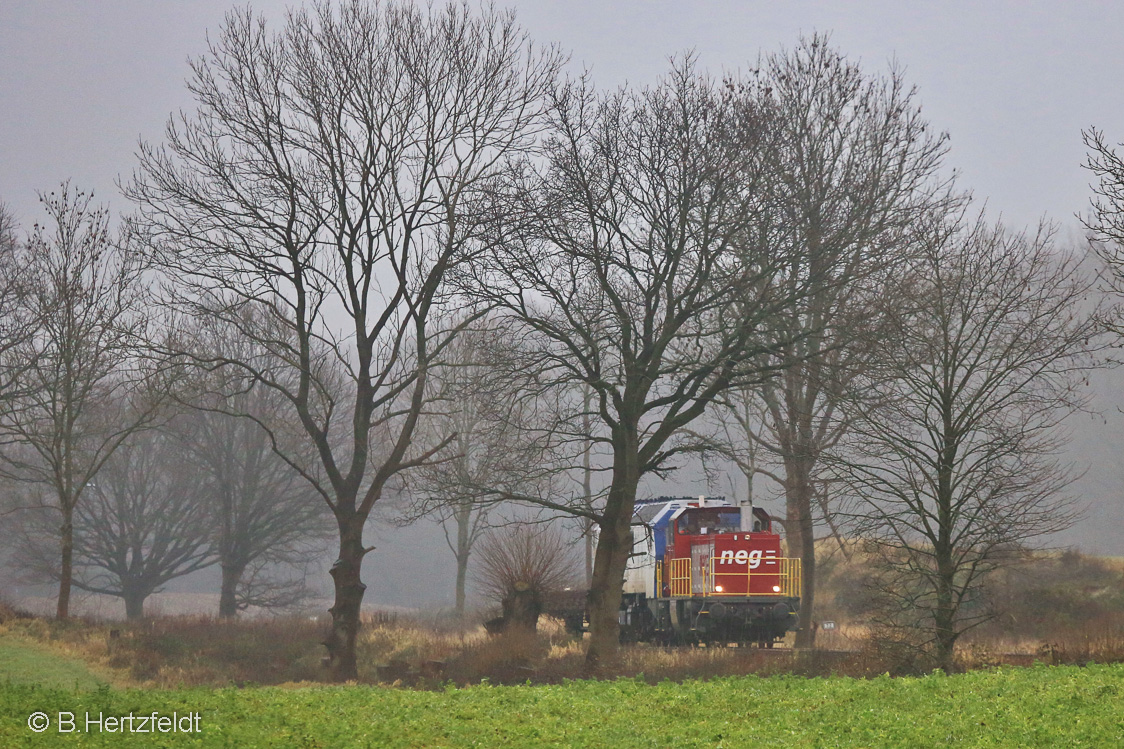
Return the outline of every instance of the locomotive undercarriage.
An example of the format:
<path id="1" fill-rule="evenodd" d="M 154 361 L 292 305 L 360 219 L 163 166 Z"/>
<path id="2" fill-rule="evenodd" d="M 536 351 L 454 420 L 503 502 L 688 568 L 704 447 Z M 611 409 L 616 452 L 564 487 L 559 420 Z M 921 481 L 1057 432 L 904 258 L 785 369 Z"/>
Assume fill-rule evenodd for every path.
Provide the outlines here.
<path id="1" fill-rule="evenodd" d="M 651 642 L 662 645 L 723 644 L 730 643 L 748 644 L 755 643 L 763 647 L 770 647 L 788 631 L 794 628 L 798 607 L 798 599 L 787 598 L 779 601 L 776 597 L 675 597 L 648 598 L 642 593 L 623 595 L 620 616 L 621 642 Z"/>

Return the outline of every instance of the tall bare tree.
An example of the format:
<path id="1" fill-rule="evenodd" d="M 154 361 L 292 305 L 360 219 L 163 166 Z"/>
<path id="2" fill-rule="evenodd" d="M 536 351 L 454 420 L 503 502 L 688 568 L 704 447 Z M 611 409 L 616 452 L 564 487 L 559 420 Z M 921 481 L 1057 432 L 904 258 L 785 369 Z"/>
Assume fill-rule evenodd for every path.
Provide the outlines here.
<path id="1" fill-rule="evenodd" d="M 985 609 L 968 607 L 985 573 L 1011 560 L 1019 547 L 1068 526 L 1074 519 L 1072 502 L 1063 492 L 1071 473 L 1056 459 L 1066 436 L 1059 422 L 1083 403 L 1082 386 L 1099 347 L 1097 311 L 1085 302 L 1094 282 L 1080 271 L 1079 258 L 1059 252 L 1046 228 L 1036 235 L 1012 234 L 982 221 L 938 219 L 919 225 L 921 259 L 905 283 L 915 304 L 887 308 L 891 325 L 877 343 L 879 398 L 856 401 L 846 457 L 835 465 L 851 487 L 853 527 L 879 556 L 883 594 L 893 601 L 890 622 L 924 631 L 939 666 L 949 667 L 958 636 L 988 615 Z"/>
<path id="2" fill-rule="evenodd" d="M 442 281 L 449 269 L 463 260 L 478 188 L 508 156 L 532 146 L 542 115 L 542 98 L 562 61 L 558 52 L 533 48 L 511 14 L 486 7 L 476 15 L 463 5 L 423 8 L 410 3 L 370 4 L 356 0 L 337 7 L 325 3 L 291 12 L 281 32 L 270 33 L 264 20 L 247 11 L 232 12 L 205 56 L 192 62 L 196 111 L 170 121 L 164 147 L 142 146 L 140 170 L 126 192 L 140 205 L 140 223 L 150 231 L 159 262 L 181 288 L 180 302 L 200 313 L 223 316 L 240 333 L 272 351 L 270 368 L 234 358 L 213 363 L 237 368 L 282 397 L 320 462 L 315 473 L 290 459 L 330 507 L 339 532 L 339 555 L 331 570 L 335 588 L 331 630 L 326 640 L 335 679 L 356 678 L 355 644 L 364 589 L 360 566 L 371 549 L 362 541 L 365 523 L 390 480 L 403 470 L 427 462 L 444 444 L 415 445 L 415 430 L 426 399 L 429 366 L 451 336 L 430 321 L 450 301 Z M 259 305 L 269 322 L 255 326 L 235 312 L 241 301 Z"/>
<path id="3" fill-rule="evenodd" d="M 770 125 L 769 110 L 758 105 L 755 88 L 732 81 L 726 87 L 696 73 L 689 62 L 680 64 L 654 88 L 595 97 L 583 81 L 555 93 L 554 126 L 545 164 L 519 163 L 495 198 L 490 253 L 469 268 L 476 293 L 519 324 L 511 347 L 524 355 L 513 377 L 522 373 L 531 393 L 555 388 L 592 390 L 592 408 L 584 409 L 577 398 L 566 423 L 577 465 L 590 434 L 579 434 L 583 414 L 588 414 L 593 441 L 611 456 L 611 477 L 602 510 L 574 498 L 533 498 L 540 504 L 591 519 L 599 530 L 589 602 L 591 635 L 586 662 L 592 670 L 617 651 L 622 578 L 632 546 L 631 525 L 638 484 L 643 476 L 667 470 L 691 446 L 679 437 L 717 395 L 738 379 L 761 375 L 751 360 L 775 343 L 769 323 L 800 293 L 773 284 L 788 258 L 767 244 L 762 215 L 763 152 Z"/>
<path id="4" fill-rule="evenodd" d="M 851 384 L 870 360 L 869 339 L 877 336 L 874 301 L 883 293 L 882 281 L 908 262 L 907 229 L 926 211 L 952 200 L 936 174 L 947 148 L 945 135 L 932 134 L 911 91 L 896 68 L 884 77 L 869 76 L 830 45 L 825 35 L 803 40 L 795 49 L 768 57 L 763 69 L 776 119 L 772 196 L 777 230 L 774 241 L 797 261 L 785 269 L 785 283 L 802 284 L 809 273 L 824 279 L 783 315 L 790 342 L 768 354 L 781 374 L 764 382 L 760 392 L 765 417 L 755 435 L 744 435 L 778 457 L 782 470 L 778 477 L 785 493 L 788 554 L 802 559 L 802 588 L 797 647 L 811 647 L 814 642 L 815 545 L 814 518 L 823 513 L 827 488 L 817 474 L 821 454 L 835 443 L 847 427 L 839 404 L 852 391 Z"/>
<path id="5" fill-rule="evenodd" d="M 59 191 L 39 196 L 48 216 L 48 225 L 35 225 L 27 242 L 25 262 L 20 272 L 27 283 L 33 334 L 5 353 L 8 360 L 20 376 L 18 396 L 0 402 L 0 428 L 17 446 L 0 454 L 10 476 L 49 487 L 49 492 L 37 492 L 60 516 L 59 590 L 56 613 L 60 619 L 68 617 L 73 571 L 74 512 L 98 471 L 127 437 L 153 419 L 159 405 L 159 399 L 129 397 L 138 390 L 147 388 L 151 370 L 144 356 L 147 334 L 143 264 L 129 246 L 112 235 L 107 210 L 92 206 L 92 197 L 63 184 Z"/>

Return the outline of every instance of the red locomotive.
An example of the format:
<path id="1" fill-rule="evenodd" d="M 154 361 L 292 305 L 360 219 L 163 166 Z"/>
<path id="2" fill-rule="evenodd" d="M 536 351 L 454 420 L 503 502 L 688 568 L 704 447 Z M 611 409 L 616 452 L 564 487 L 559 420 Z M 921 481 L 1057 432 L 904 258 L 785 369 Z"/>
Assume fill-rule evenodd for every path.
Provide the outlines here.
<path id="1" fill-rule="evenodd" d="M 638 502 L 633 526 L 634 550 L 625 576 L 620 617 L 622 640 L 651 641 L 664 644 L 752 642 L 768 647 L 796 626 L 801 581 L 799 560 L 783 557 L 780 535 L 773 531 L 770 515 L 760 508 L 727 504 L 724 498 L 659 498 Z"/>

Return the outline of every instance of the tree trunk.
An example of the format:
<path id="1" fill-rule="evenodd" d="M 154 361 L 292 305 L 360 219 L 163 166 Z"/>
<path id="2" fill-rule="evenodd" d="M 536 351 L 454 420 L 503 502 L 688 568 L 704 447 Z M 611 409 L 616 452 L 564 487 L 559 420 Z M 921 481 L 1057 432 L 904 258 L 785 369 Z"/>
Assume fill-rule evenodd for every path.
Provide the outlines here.
<path id="1" fill-rule="evenodd" d="M 455 614 L 457 619 L 463 621 L 465 617 L 466 585 L 466 578 L 468 559 L 468 555 L 457 555 L 456 587 L 455 594 L 456 598 L 455 603 Z"/>
<path id="2" fill-rule="evenodd" d="M 947 671 L 952 669 L 955 644 L 958 636 L 955 626 L 956 611 L 953 602 L 951 572 L 938 562 L 939 568 L 937 586 L 937 604 L 934 613 L 936 659 L 938 666 Z"/>
<path id="3" fill-rule="evenodd" d="M 613 484 L 608 497 L 598 540 L 592 580 L 588 598 L 590 637 L 586 658 L 586 670 L 593 675 L 603 663 L 616 657 L 619 645 L 619 613 L 624 575 L 632 548 L 631 523 L 639 477 L 637 456 L 633 455 L 615 472 Z"/>
<path id="4" fill-rule="evenodd" d="M 219 617 L 225 619 L 236 618 L 238 611 L 237 590 L 245 570 L 245 565 L 230 565 L 222 564 L 222 576 L 219 609 Z"/>
<path id="5" fill-rule="evenodd" d="M 799 648 L 814 648 L 817 629 L 814 618 L 816 559 L 811 515 L 809 511 L 802 519 L 802 535 L 809 541 L 803 545 L 801 556 L 801 597 L 797 631 L 794 645 Z"/>
<path id="6" fill-rule="evenodd" d="M 470 501 L 460 501 L 455 509 L 454 514 L 457 525 L 457 541 L 455 555 L 457 565 L 455 587 L 455 614 L 458 621 L 463 621 L 465 613 L 466 589 L 466 578 L 467 568 L 471 551 L 471 535 L 472 505 Z"/>
<path id="7" fill-rule="evenodd" d="M 56 614 L 57 619 L 64 620 L 68 618 L 73 574 L 72 568 L 73 562 L 73 511 L 64 501 L 64 521 L 60 529 L 61 541 L 61 561 L 59 585 Z"/>
<path id="8" fill-rule="evenodd" d="M 518 630 L 525 632 L 533 633 L 537 631 L 537 623 L 542 609 L 542 605 L 536 592 L 526 582 L 517 582 L 514 588 L 501 603 L 503 611 L 504 628 L 507 633 Z"/>
<path id="9" fill-rule="evenodd" d="M 345 518 L 337 518 L 340 530 L 340 552 L 330 571 L 334 584 L 335 597 L 334 604 L 329 610 L 332 617 L 331 629 L 324 643 L 329 653 L 331 674 L 335 681 L 357 680 L 356 643 L 359 630 L 361 605 L 366 586 L 361 581 L 361 565 L 367 551 L 362 544 L 363 519 L 353 515 Z"/>
<path id="10" fill-rule="evenodd" d="M 953 425 L 955 418 L 954 396 L 948 391 L 942 393 L 941 406 L 943 421 L 943 448 L 939 458 L 937 488 L 937 535 L 933 547 L 937 570 L 936 591 L 936 608 L 934 614 L 936 657 L 939 666 L 948 671 L 952 665 L 954 647 L 958 634 L 955 629 L 957 611 L 953 600 L 956 569 L 953 559 L 954 503 L 954 468 L 956 464 L 958 435 Z"/>
<path id="11" fill-rule="evenodd" d="M 144 603 L 148 595 L 147 591 L 136 590 L 127 585 L 123 586 L 122 597 L 125 603 L 126 613 L 127 620 L 134 621 L 144 618 Z"/>
<path id="12" fill-rule="evenodd" d="M 593 538 L 593 529 L 594 525 L 593 520 L 583 519 L 584 533 L 585 582 L 587 590 L 592 587 L 595 550 Z"/>
<path id="13" fill-rule="evenodd" d="M 586 656 L 586 668 L 591 674 L 596 673 L 603 662 L 610 661 L 616 656 L 619 645 L 619 615 L 623 578 L 631 545 L 631 534 L 626 523 L 627 538 L 623 537 L 618 528 L 603 526 L 598 540 L 592 585 L 589 592 L 589 618 L 590 640 Z"/>
<path id="14" fill-rule="evenodd" d="M 811 460 L 798 454 L 785 460 L 786 480 L 786 521 L 785 526 L 788 542 L 789 556 L 801 559 L 801 597 L 795 646 L 799 648 L 814 648 L 816 633 L 814 623 L 815 559 L 814 535 L 812 509 Z"/>
<path id="15" fill-rule="evenodd" d="M 954 591 L 956 568 L 953 558 L 953 526 L 952 513 L 953 487 L 951 470 L 943 470 L 938 480 L 938 537 L 933 549 L 937 568 L 936 591 L 936 605 L 934 613 L 934 635 L 937 665 L 947 671 L 952 668 L 955 642 L 958 636 L 956 629 L 957 607 L 954 600 Z M 951 460 L 954 456 L 950 455 L 946 465 L 951 465 Z"/>

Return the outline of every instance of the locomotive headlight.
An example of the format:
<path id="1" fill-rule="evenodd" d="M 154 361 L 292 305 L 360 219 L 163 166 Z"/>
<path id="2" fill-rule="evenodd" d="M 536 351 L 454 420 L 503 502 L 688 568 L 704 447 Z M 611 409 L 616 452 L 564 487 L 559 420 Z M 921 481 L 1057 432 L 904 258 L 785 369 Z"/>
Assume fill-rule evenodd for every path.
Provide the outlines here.
<path id="1" fill-rule="evenodd" d="M 778 585 L 774 585 L 773 588 L 773 592 L 777 593 L 781 592 L 781 587 Z"/>
<path id="2" fill-rule="evenodd" d="M 723 592 L 724 590 L 723 586 L 719 585 L 715 585 L 715 591 L 719 593 Z"/>

